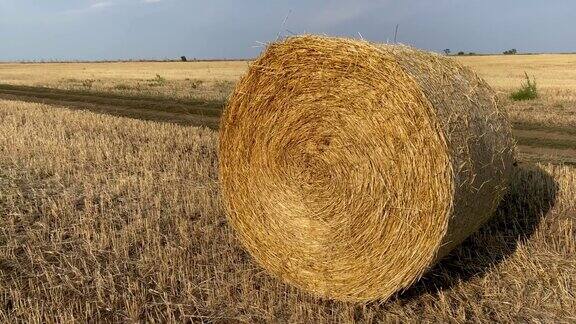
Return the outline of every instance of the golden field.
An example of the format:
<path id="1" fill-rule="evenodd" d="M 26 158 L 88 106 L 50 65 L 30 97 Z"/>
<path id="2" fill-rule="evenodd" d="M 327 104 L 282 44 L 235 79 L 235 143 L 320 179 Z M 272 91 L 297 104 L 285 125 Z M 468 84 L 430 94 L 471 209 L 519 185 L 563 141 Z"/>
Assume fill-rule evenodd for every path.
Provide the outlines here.
<path id="1" fill-rule="evenodd" d="M 129 87 L 145 84 L 159 75 L 167 80 L 167 84 L 159 87 L 158 92 L 169 94 L 175 93 L 179 96 L 186 96 L 191 89 L 184 86 L 195 81 L 211 83 L 216 82 L 236 82 L 247 69 L 249 61 L 200 61 L 196 62 L 116 62 L 94 63 L 0 63 L 0 83 L 54 87 L 64 89 L 85 87 L 81 81 L 94 80 L 91 90 L 101 90 L 122 91 L 122 85 Z M 576 91 L 576 54 L 539 54 L 535 55 L 492 55 L 470 56 L 454 56 L 454 59 L 471 68 L 488 81 L 490 85 L 499 90 L 510 90 L 517 87 L 522 82 L 525 72 L 535 77 L 540 87 L 546 90 Z"/>
<path id="2" fill-rule="evenodd" d="M 500 208 L 495 220 L 472 237 L 414 287 L 388 303 L 360 305 L 319 300 L 286 285 L 266 273 L 241 249 L 225 219 L 219 198 L 216 170 L 216 132 L 205 129 L 119 118 L 28 103 L 0 101 L 0 226 L 1 321 L 18 318 L 26 322 L 73 321 L 142 321 L 152 318 L 161 320 L 226 321 L 346 322 L 359 321 L 435 322 L 500 321 L 576 321 L 576 245 L 574 217 L 576 210 L 576 169 L 566 166 L 544 165 L 538 166 L 522 165 L 509 195 Z"/>
<path id="3" fill-rule="evenodd" d="M 160 74 L 170 80 L 183 80 L 190 78 L 208 81 L 236 81 L 246 68 L 249 63 L 248 61 L 200 61 L 196 62 L 114 62 L 92 63 L 0 63 L 1 76 L 3 83 L 8 83 L 32 85 L 46 85 L 69 79 L 99 79 L 107 81 L 138 80 L 144 80 L 154 78 L 156 74 Z"/>
<path id="4" fill-rule="evenodd" d="M 224 99 L 233 88 L 233 84 L 247 68 L 249 61 L 216 61 L 214 62 L 125 62 L 89 63 L 0 63 L 0 83 L 20 85 L 42 86 L 60 89 L 119 93 L 124 94 L 158 96 L 166 96 L 184 98 L 196 97 L 210 99 Z"/>
<path id="5" fill-rule="evenodd" d="M 491 86 L 497 89 L 508 90 L 517 88 L 519 84 L 524 78 L 524 72 L 535 77 L 539 85 L 542 89 L 549 90 L 572 91 L 576 90 L 576 54 L 535 54 L 533 55 L 497 55 L 475 56 L 457 56 L 454 58 L 463 64 L 472 68 L 481 76 L 486 79 Z"/>
<path id="6" fill-rule="evenodd" d="M 547 322 L 576 323 L 576 168 L 574 164 L 576 153 L 576 55 L 461 56 L 455 58 L 475 69 L 500 92 L 501 103 L 509 111 L 519 143 L 519 166 L 509 193 L 490 222 L 435 267 L 420 282 L 385 303 L 354 304 L 320 300 L 280 282 L 258 266 L 242 249 L 223 215 L 217 179 L 217 130 L 112 116 L 51 105 L 0 99 L 0 322 L 132 322 L 145 321 L 333 323 L 338 322 L 453 322 Z M 168 63 L 100 63 L 0 64 L 0 82 L 142 96 L 224 99 L 247 66 L 246 62 Z M 541 93 L 537 100 L 513 103 L 507 95 L 521 84 L 524 71 L 536 77 Z"/>

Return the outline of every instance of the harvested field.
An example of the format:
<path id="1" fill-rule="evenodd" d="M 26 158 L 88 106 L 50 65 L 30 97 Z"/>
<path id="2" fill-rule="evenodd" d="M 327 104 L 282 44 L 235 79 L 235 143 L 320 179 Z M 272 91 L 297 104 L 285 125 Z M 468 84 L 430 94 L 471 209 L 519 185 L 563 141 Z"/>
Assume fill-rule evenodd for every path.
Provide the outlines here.
<path id="1" fill-rule="evenodd" d="M 181 98 L 198 97 L 222 99 L 233 89 L 233 85 L 247 70 L 250 61 L 214 61 L 212 62 L 113 62 L 91 63 L 0 63 L 0 83 L 9 84 L 47 87 L 68 90 L 83 90 L 138 95 L 144 94 L 174 96 Z M 453 56 L 454 59 L 472 68 L 494 88 L 503 92 L 512 90 L 520 85 L 526 72 L 535 77 L 541 90 L 565 97 L 569 96 L 573 98 L 576 90 L 576 73 L 573 68 L 576 64 L 576 54 L 539 54 L 537 55 L 517 55 L 513 56 L 495 55 L 471 56 Z M 156 75 L 160 75 L 166 82 L 162 84 L 155 83 Z"/>
<path id="2" fill-rule="evenodd" d="M 533 55 L 494 55 L 472 56 L 455 56 L 454 58 L 463 64 L 471 67 L 494 87 L 498 89 L 509 90 L 517 88 L 524 77 L 524 72 L 535 77 L 540 87 L 545 90 L 554 90 L 562 92 L 572 92 L 576 91 L 576 70 L 573 69 L 576 64 L 576 54 L 537 54 Z"/>
<path id="3" fill-rule="evenodd" d="M 576 169 L 566 166 L 521 163 L 510 193 L 492 221 L 471 237 L 413 287 L 386 303 L 359 305 L 321 300 L 283 284 L 258 267 L 240 247 L 223 215 L 216 178 L 216 133 L 212 130 L 107 116 L 45 105 L 2 100 L 0 104 L 0 258 L 0 320 L 47 321 L 128 321 L 154 318 L 160 320 L 225 321 L 350 322 L 354 321 L 447 322 L 495 321 L 504 322 L 571 322 L 576 320 L 576 226 Z"/>
<path id="4" fill-rule="evenodd" d="M 288 286 L 269 276 L 243 251 L 224 218 L 216 182 L 216 131 L 188 126 L 197 124 L 196 103 L 222 102 L 246 67 L 244 62 L 229 67 L 226 62 L 206 62 L 199 71 L 191 67 L 199 62 L 181 63 L 142 63 L 98 63 L 89 75 L 92 64 L 0 64 L 0 83 L 35 86 L 19 93 L 0 90 L 0 152 L 0 321 L 71 321 L 190 320 L 196 322 L 240 321 L 331 322 L 375 321 L 420 322 L 576 322 L 576 231 L 574 226 L 576 211 L 576 150 L 572 140 L 576 123 L 576 79 L 571 74 L 575 55 L 535 56 L 490 56 L 456 58 L 477 70 L 499 93 L 501 103 L 511 115 L 514 136 L 520 143 L 520 171 L 514 179 L 513 189 L 492 220 L 448 256 L 414 286 L 385 303 L 353 304 L 321 300 Z M 541 91 L 538 100 L 514 103 L 506 97 L 521 83 L 524 70 L 535 76 Z M 59 92 L 37 89 L 44 86 L 73 91 Z M 186 115 L 174 108 L 184 100 Z M 218 83 L 219 68 L 229 71 Z M 125 104 L 134 99 L 143 100 L 137 105 Z M 166 82 L 152 81 L 158 73 Z M 43 91 L 57 94 L 48 99 Z M 90 85 L 87 79 L 99 79 Z"/>
<path id="5" fill-rule="evenodd" d="M 64 106 L 74 109 L 80 109 L 118 116 L 129 117 L 139 119 L 159 121 L 185 125 L 204 126 L 217 129 L 222 108 L 225 102 L 218 100 L 203 100 L 198 98 L 182 99 L 159 97 L 134 96 L 106 93 L 101 93 L 73 90 L 64 90 L 42 87 L 37 87 L 0 84 L 0 98 L 47 104 Z"/>
<path id="6" fill-rule="evenodd" d="M 216 62 L 122 62 L 86 63 L 0 63 L 0 83 L 7 84 L 54 88 L 64 90 L 70 90 L 113 93 L 123 95 L 167 97 L 171 98 L 188 99 L 221 100 L 225 99 L 232 89 L 235 82 L 246 69 L 249 62 L 245 61 L 218 61 Z"/>

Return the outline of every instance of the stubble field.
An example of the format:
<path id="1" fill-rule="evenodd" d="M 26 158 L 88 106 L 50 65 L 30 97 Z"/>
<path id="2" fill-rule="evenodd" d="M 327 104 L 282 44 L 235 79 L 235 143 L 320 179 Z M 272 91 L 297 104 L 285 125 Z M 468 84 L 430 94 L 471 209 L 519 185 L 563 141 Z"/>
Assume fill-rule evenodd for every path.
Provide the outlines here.
<path id="1" fill-rule="evenodd" d="M 0 154 L 0 320 L 25 322 L 183 320 L 199 322 L 260 321 L 301 322 L 480 322 L 575 322 L 576 318 L 576 167 L 576 90 L 576 55 L 536 55 L 532 56 L 487 56 L 456 58 L 477 70 L 500 94 L 501 103 L 510 112 L 519 146 L 519 166 L 510 192 L 491 221 L 433 269 L 419 283 L 385 303 L 358 305 L 316 299 L 279 281 L 259 268 L 240 246 L 226 222 L 220 202 L 217 174 L 217 129 L 193 127 L 202 115 L 216 128 L 219 108 L 247 65 L 243 62 L 40 64 L 0 64 L 0 84 L 66 89 L 47 99 L 29 88 L 0 87 Z M 524 71 L 536 77 L 541 95 L 534 101 L 512 102 L 507 95 L 521 84 Z M 117 95 L 118 102 L 95 101 Z M 213 115 L 196 107 L 208 104 Z"/>

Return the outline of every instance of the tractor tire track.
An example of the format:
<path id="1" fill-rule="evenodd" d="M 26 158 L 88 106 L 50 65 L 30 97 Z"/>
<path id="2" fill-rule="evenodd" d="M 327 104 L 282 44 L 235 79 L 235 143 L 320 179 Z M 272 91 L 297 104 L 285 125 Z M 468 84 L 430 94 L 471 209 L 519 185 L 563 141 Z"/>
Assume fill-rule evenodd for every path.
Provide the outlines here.
<path id="1" fill-rule="evenodd" d="M 80 91 L 64 90 L 40 87 L 23 86 L 0 84 L 0 99 L 40 103 L 58 106 L 63 106 L 74 109 L 87 110 L 100 113 L 146 120 L 169 122 L 183 125 L 204 126 L 215 129 L 218 127 L 219 119 L 224 103 L 220 101 L 180 100 L 152 97 L 138 97 Z"/>

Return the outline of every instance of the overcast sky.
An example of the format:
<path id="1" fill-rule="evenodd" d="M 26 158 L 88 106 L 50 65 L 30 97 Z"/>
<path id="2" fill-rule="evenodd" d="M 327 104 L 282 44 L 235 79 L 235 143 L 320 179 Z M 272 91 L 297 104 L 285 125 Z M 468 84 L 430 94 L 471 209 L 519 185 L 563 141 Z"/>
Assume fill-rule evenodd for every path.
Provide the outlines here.
<path id="1" fill-rule="evenodd" d="M 461 51 L 484 53 L 498 52 L 511 48 L 517 48 L 519 52 L 576 52 L 576 0 L 340 0 L 324 1 L 302 0 L 281 1 L 267 0 L 116 0 L 0 0 L 0 60 L 69 59 L 91 60 L 141 58 L 173 58 L 185 55 L 191 58 L 246 58 L 256 56 L 262 49 L 262 44 L 275 40 L 278 35 L 309 33 L 357 37 L 380 42 L 393 41 L 395 24 L 399 24 L 398 41 L 421 48 L 438 51 L 449 47 L 453 52 Z"/>

